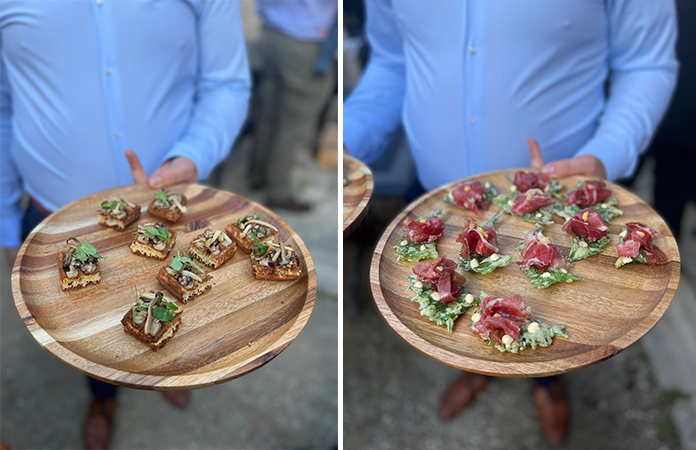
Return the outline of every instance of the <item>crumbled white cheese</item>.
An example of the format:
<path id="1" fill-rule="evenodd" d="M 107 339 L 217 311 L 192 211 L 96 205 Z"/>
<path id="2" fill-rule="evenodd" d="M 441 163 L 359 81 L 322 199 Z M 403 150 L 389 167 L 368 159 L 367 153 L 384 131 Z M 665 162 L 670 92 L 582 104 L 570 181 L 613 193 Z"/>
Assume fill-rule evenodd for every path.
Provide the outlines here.
<path id="1" fill-rule="evenodd" d="M 480 313 L 475 313 L 472 317 L 471 319 L 473 323 L 477 323 L 480 319 Z"/>
<path id="2" fill-rule="evenodd" d="M 514 342 L 514 340 L 511 336 L 507 335 L 504 335 L 501 340 L 504 345 L 508 346 Z"/>
<path id="3" fill-rule="evenodd" d="M 423 288 L 423 283 L 421 281 L 417 281 L 414 285 L 415 287 L 420 289 Z"/>
<path id="4" fill-rule="evenodd" d="M 479 266 L 479 262 L 475 259 L 472 259 L 470 263 L 470 267 L 473 269 Z"/>
<path id="5" fill-rule="evenodd" d="M 537 322 L 533 322 L 528 325 L 527 330 L 530 333 L 535 333 L 539 331 L 540 329 L 540 327 L 538 323 Z"/>
<path id="6" fill-rule="evenodd" d="M 509 188 L 510 192 L 515 192 L 517 191 L 517 187 L 514 185 L 513 185 Z"/>
<path id="7" fill-rule="evenodd" d="M 421 245 L 420 249 L 421 251 L 425 251 L 426 250 L 426 246 L 425 245 Z"/>
<path id="8" fill-rule="evenodd" d="M 567 270 L 562 268 L 561 270 L 560 268 L 560 272 L 564 274 L 567 274 L 568 272 Z"/>
<path id="9" fill-rule="evenodd" d="M 492 261 L 496 261 L 501 257 L 496 253 L 493 254 L 488 258 Z"/>
<path id="10" fill-rule="evenodd" d="M 542 213 L 537 213 L 535 216 L 536 218 L 540 218 L 542 217 Z"/>
<path id="11" fill-rule="evenodd" d="M 470 293 L 465 296 L 465 302 L 469 304 L 473 303 L 474 299 L 474 296 Z"/>
<path id="12" fill-rule="evenodd" d="M 625 238 L 626 234 L 627 234 L 627 230 L 623 230 L 619 235 L 621 237 Z"/>
<path id="13" fill-rule="evenodd" d="M 439 293 L 437 292 L 432 292 L 430 296 L 433 300 L 437 301 L 441 300 L 441 297 Z"/>
<path id="14" fill-rule="evenodd" d="M 580 241 L 578 242 L 581 247 L 586 248 L 588 247 L 588 244 L 587 243 L 583 241 Z"/>
<path id="15" fill-rule="evenodd" d="M 408 245 L 408 241 L 406 240 L 402 240 L 400 243 L 401 246 L 406 246 Z"/>
<path id="16" fill-rule="evenodd" d="M 607 203 L 602 203 L 601 206 L 604 210 L 605 209 L 609 208 L 609 204 Z"/>
<path id="17" fill-rule="evenodd" d="M 548 272 L 546 272 L 541 275 L 542 278 L 547 278 L 551 277 L 551 274 Z"/>
<path id="18" fill-rule="evenodd" d="M 488 189 L 490 189 L 491 185 L 490 182 L 487 182 L 483 185 Z"/>
<path id="19" fill-rule="evenodd" d="M 510 200 L 506 203 L 510 206 L 514 205 L 513 204 L 513 201 L 511 200 Z"/>

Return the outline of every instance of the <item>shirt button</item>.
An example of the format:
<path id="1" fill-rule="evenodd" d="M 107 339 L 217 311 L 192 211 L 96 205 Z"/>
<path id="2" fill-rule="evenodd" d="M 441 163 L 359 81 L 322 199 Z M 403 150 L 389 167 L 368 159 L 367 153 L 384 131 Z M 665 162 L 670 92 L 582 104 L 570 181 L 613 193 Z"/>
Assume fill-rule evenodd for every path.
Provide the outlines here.
<path id="1" fill-rule="evenodd" d="M 114 134 L 114 135 L 116 138 L 120 138 L 121 134 L 120 131 L 116 131 Z"/>
<path id="2" fill-rule="evenodd" d="M 475 55 L 476 55 L 478 50 L 477 49 L 476 47 L 472 46 L 470 46 L 469 49 L 470 54 Z"/>
<path id="3" fill-rule="evenodd" d="M 476 118 L 474 116 L 470 116 L 468 120 L 469 120 L 469 123 L 473 125 L 474 124 L 476 123 Z"/>
<path id="4" fill-rule="evenodd" d="M 108 66 L 105 70 L 105 71 L 107 75 L 111 75 L 112 73 L 112 69 L 109 67 Z"/>

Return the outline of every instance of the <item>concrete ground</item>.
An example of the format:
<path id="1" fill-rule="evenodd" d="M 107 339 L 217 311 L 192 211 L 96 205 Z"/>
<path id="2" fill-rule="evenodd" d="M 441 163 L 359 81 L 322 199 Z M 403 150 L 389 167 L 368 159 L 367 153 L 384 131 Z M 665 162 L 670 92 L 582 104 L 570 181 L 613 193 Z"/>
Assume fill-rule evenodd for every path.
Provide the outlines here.
<path id="1" fill-rule="evenodd" d="M 112 448 L 133 449 L 203 449 L 338 448 L 337 362 L 337 276 L 338 214 L 337 193 L 338 179 L 336 169 L 317 168 L 306 155 L 303 166 L 295 173 L 301 199 L 314 204 L 311 213 L 275 212 L 303 237 L 317 269 L 318 293 L 313 313 L 300 335 L 279 357 L 257 371 L 218 386 L 192 391 L 192 403 L 184 410 L 174 409 L 158 392 L 124 389 L 119 390 Z M 15 449 L 82 449 L 81 427 L 89 399 L 86 378 L 48 353 L 32 338 L 19 318 L 11 298 L 10 273 L 4 258 L 0 258 L 0 433 L 0 439 Z M 246 168 L 250 141 L 247 137 L 211 178 L 211 184 L 257 201 L 263 201 L 263 192 L 249 192 L 246 182 Z"/>
<path id="2" fill-rule="evenodd" d="M 441 423 L 435 412 L 448 385 L 462 372 L 435 360 L 413 348 L 388 327 L 377 311 L 371 296 L 367 277 L 372 251 L 383 229 L 405 205 L 400 198 L 374 198 L 366 221 L 344 244 L 344 447 L 366 449 L 428 449 L 453 448 L 476 449 L 550 449 L 539 428 L 530 380 L 497 378 L 487 387 L 470 407 L 451 420 Z M 624 352 L 605 362 L 566 374 L 562 379 L 570 398 L 572 417 L 568 441 L 559 448 L 572 449 L 661 449 L 696 449 L 696 327 L 692 326 L 696 318 L 696 211 L 692 204 L 682 228 L 685 235 L 680 245 L 683 268 L 680 286 L 667 313 L 652 331 Z M 650 176 L 646 172 L 636 184 L 638 193 L 649 200 Z"/>

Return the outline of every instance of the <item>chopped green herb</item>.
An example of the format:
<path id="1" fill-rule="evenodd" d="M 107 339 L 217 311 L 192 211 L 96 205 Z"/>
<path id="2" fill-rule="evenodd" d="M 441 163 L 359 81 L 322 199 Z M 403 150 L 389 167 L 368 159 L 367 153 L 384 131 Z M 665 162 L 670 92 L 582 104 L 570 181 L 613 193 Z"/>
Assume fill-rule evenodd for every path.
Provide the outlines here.
<path id="1" fill-rule="evenodd" d="M 586 238 L 575 233 L 576 239 L 571 238 L 571 249 L 568 257 L 568 261 L 571 262 L 577 261 L 603 252 L 611 240 L 610 236 L 605 236 L 593 242 Z"/>
<path id="2" fill-rule="evenodd" d="M 498 259 L 494 261 L 489 258 L 491 257 L 484 257 L 475 253 L 475 251 L 471 251 L 469 259 L 466 259 L 460 256 L 459 259 L 460 262 L 459 267 L 467 271 L 472 271 L 484 275 L 488 274 L 495 270 L 496 268 L 506 266 L 511 262 L 511 256 L 507 255 L 498 255 Z M 477 263 L 472 268 L 472 262 L 474 259 Z"/>
<path id="3" fill-rule="evenodd" d="M 173 304 L 170 302 L 165 302 L 166 307 L 156 306 L 152 308 L 152 313 L 155 318 L 163 322 L 167 322 L 171 321 L 174 317 L 172 311 L 177 309 L 175 305 L 174 305 L 174 309 L 171 309 L 168 304 Z"/>
<path id="4" fill-rule="evenodd" d="M 516 216 L 515 217 L 528 222 L 535 223 L 539 223 L 545 225 L 554 225 L 552 209 L 545 207 L 535 211 Z M 513 197 L 503 195 L 499 195 L 493 201 L 499 206 L 501 210 L 508 214 L 512 214 L 511 212 Z"/>
<path id="5" fill-rule="evenodd" d="M 262 244 L 260 243 L 255 233 L 251 233 L 251 236 L 256 244 L 252 249 L 256 255 L 261 256 L 267 253 L 269 249 L 268 245 Z"/>

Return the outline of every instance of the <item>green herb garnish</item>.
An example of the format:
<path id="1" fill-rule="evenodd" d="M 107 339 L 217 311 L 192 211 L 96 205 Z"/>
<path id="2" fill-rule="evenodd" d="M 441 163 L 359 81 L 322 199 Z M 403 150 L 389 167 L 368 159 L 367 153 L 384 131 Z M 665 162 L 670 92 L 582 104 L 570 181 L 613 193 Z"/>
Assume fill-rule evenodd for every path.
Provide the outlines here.
<path id="1" fill-rule="evenodd" d="M 179 310 L 178 308 L 174 303 L 164 300 L 163 299 L 164 307 L 158 306 L 152 308 L 152 312 L 154 317 L 159 320 L 163 322 L 167 322 L 171 321 L 174 317 L 173 311 Z"/>
<path id="2" fill-rule="evenodd" d="M 589 241 L 587 238 L 574 233 L 577 239 L 571 238 L 571 249 L 568 257 L 568 261 L 571 262 L 577 261 L 603 252 L 611 240 L 610 236 L 605 236 L 595 241 Z"/>
<path id="3" fill-rule="evenodd" d="M 261 256 L 265 254 L 269 249 L 268 245 L 262 244 L 261 244 L 257 237 L 255 233 L 251 233 L 251 236 L 256 244 L 252 249 L 256 255 Z"/>
<path id="4" fill-rule="evenodd" d="M 179 250 L 174 258 L 173 258 L 171 266 L 177 272 L 181 271 L 184 266 L 187 265 L 198 268 L 193 262 L 191 258 L 187 257 L 181 256 L 181 251 Z"/>
<path id="5" fill-rule="evenodd" d="M 506 266 L 511 262 L 511 256 L 507 255 L 498 255 L 498 257 L 495 261 L 490 259 L 492 257 L 484 257 L 471 250 L 469 259 L 466 259 L 460 256 L 459 259 L 460 262 L 459 267 L 467 271 L 472 271 L 484 275 L 488 274 L 495 270 L 496 268 Z M 473 260 L 476 260 L 478 264 L 474 264 L 474 268 L 471 264 Z"/>
<path id="6" fill-rule="evenodd" d="M 160 189 L 155 195 L 156 199 L 163 201 L 167 206 L 169 206 L 169 202 L 167 196 L 167 194 L 164 189 Z"/>
<path id="7" fill-rule="evenodd" d="M 146 231 L 146 235 L 156 237 L 163 242 L 167 242 L 170 238 L 170 234 L 167 228 L 163 227 L 159 227 L 155 228 L 150 226 Z"/>
<path id="8" fill-rule="evenodd" d="M 81 261 L 87 261 L 91 257 L 99 259 L 103 259 L 105 258 L 97 254 L 97 250 L 92 244 L 85 242 L 79 242 L 75 248 L 75 257 Z"/>

